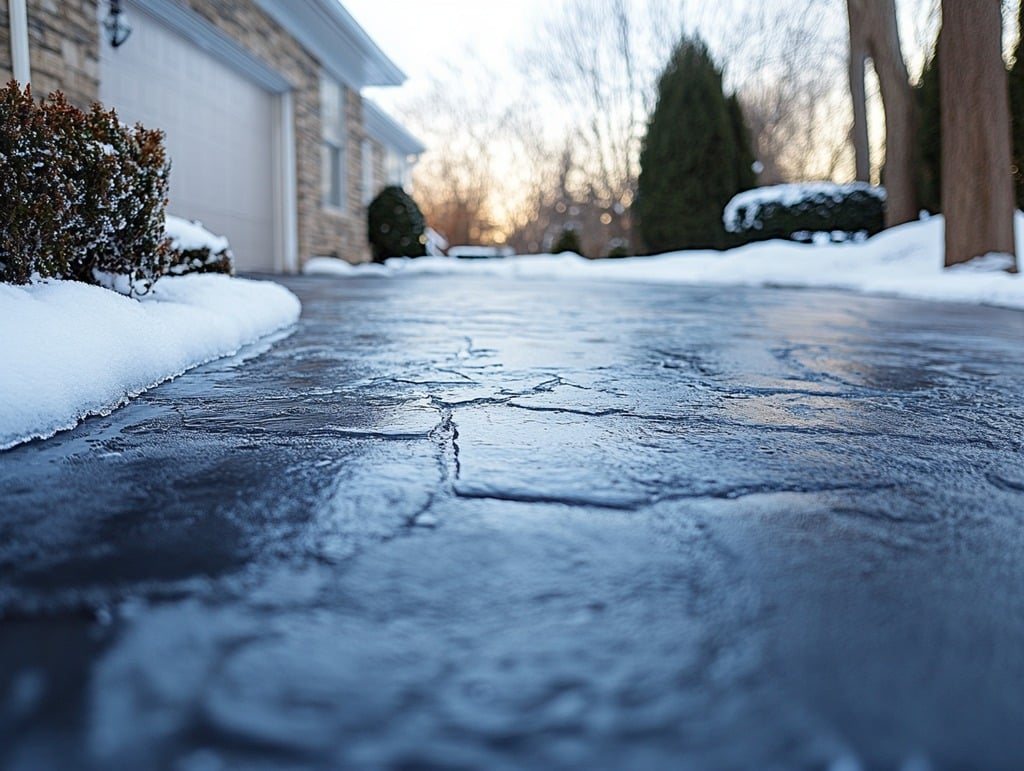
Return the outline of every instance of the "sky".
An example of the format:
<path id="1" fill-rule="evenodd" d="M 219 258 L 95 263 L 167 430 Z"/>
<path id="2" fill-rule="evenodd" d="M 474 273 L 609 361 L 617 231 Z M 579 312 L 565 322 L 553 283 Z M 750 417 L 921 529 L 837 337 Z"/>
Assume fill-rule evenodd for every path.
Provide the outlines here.
<path id="1" fill-rule="evenodd" d="M 485 50 L 502 61 L 494 63 L 500 68 L 511 65 L 510 59 L 517 42 L 530 34 L 529 26 L 540 10 L 560 0 L 342 0 L 342 4 L 377 44 L 408 76 L 408 82 L 399 89 L 370 89 L 368 95 L 386 108 L 402 97 L 400 93 L 426 90 L 425 84 L 443 61 L 454 58 L 467 49 Z"/>
<path id="2" fill-rule="evenodd" d="M 512 59 L 519 44 L 531 36 L 531 25 L 564 0 L 339 0 L 389 57 L 398 64 L 408 77 L 407 83 L 399 89 L 372 89 L 367 94 L 387 109 L 400 102 L 408 92 L 424 92 L 430 76 L 446 60 L 453 60 L 469 48 L 485 54 L 489 62 L 499 70 L 514 70 Z M 920 36 L 928 34 L 926 26 L 916 23 L 939 0 L 897 0 L 900 18 L 902 44 L 913 70 L 918 69 L 925 54 L 921 49 L 928 43 Z M 1007 46 L 1012 45 L 1016 30 L 1013 24 L 1017 0 L 1003 0 L 1007 21 Z M 747 2 L 791 2 L 791 0 L 725 0 L 725 5 L 742 6 Z M 701 9 L 697 15 L 706 15 L 708 7 L 700 0 L 689 7 Z"/>

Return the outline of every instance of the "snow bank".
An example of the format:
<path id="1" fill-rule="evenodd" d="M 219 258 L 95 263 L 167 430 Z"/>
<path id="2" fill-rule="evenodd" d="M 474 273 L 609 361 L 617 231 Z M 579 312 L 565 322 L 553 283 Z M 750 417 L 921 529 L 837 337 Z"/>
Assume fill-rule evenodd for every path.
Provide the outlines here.
<path id="1" fill-rule="evenodd" d="M 707 251 L 680 252 L 648 257 L 591 261 L 575 255 L 540 255 L 511 257 L 499 260 L 465 260 L 437 257 L 391 259 L 382 265 L 352 265 L 328 258 L 309 261 L 305 272 L 346 277 L 375 276 L 472 274 L 498 277 L 524 277 L 690 284 L 715 284 L 831 288 L 920 299 L 974 303 L 1024 309 L 1024 278 L 997 270 L 1002 263 L 991 258 L 973 261 L 969 267 L 943 270 L 944 232 L 941 216 L 886 230 L 867 241 L 817 245 L 782 241 L 757 242 L 725 252 Z M 1017 253 L 1024 256 L 1024 215 L 1017 213 Z"/>
<path id="2" fill-rule="evenodd" d="M 148 295 L 136 300 L 99 287 L 76 282 L 49 280 L 22 286 L 0 284 L 0 326 L 5 330 L 0 345 L 0 450 L 31 439 L 48 437 L 92 414 L 106 414 L 146 389 L 202 363 L 228 355 L 270 333 L 293 324 L 299 316 L 300 303 L 292 293 L 277 284 L 207 274 L 162 278 Z"/>

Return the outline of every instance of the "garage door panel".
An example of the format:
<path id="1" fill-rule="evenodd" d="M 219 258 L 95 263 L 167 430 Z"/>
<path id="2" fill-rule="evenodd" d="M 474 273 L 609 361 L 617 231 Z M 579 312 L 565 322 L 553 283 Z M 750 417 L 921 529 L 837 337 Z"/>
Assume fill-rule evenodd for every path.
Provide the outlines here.
<path id="1" fill-rule="evenodd" d="M 240 270 L 271 270 L 275 268 L 274 247 L 273 151 L 275 111 L 274 96 L 184 38 L 141 12 L 132 16 L 133 32 L 128 41 L 116 51 L 104 43 L 101 53 L 101 99 L 107 107 L 115 107 L 122 121 L 164 130 L 171 164 L 169 212 L 203 222 L 206 227 L 229 238 Z"/>

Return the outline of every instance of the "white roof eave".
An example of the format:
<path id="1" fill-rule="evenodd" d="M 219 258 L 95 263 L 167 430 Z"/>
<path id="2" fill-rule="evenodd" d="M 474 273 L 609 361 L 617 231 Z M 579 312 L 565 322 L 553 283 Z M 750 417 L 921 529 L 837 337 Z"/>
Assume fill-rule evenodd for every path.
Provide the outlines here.
<path id="1" fill-rule="evenodd" d="M 377 105 L 364 97 L 363 102 L 363 117 L 364 127 L 368 134 L 385 146 L 397 151 L 403 155 L 421 155 L 426 149 L 422 142 L 418 139 Z"/>
<path id="2" fill-rule="evenodd" d="M 256 4 L 315 56 L 332 76 L 357 90 L 371 86 L 397 86 L 405 82 L 406 76 L 396 64 L 390 60 L 341 4 L 338 0 L 255 0 Z"/>

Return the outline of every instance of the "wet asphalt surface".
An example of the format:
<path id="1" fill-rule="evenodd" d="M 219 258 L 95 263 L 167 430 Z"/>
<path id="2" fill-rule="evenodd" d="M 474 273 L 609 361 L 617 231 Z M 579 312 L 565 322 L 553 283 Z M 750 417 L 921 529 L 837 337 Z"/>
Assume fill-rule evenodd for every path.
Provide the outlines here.
<path id="1" fill-rule="evenodd" d="M 76 430 L 0 454 L 0 767 L 5 769 L 464 768 L 499 769 L 1020 768 L 1024 754 L 1024 313 L 821 292 L 426 278 L 388 279 L 287 278 L 305 305 L 296 331 L 181 377 Z"/>

